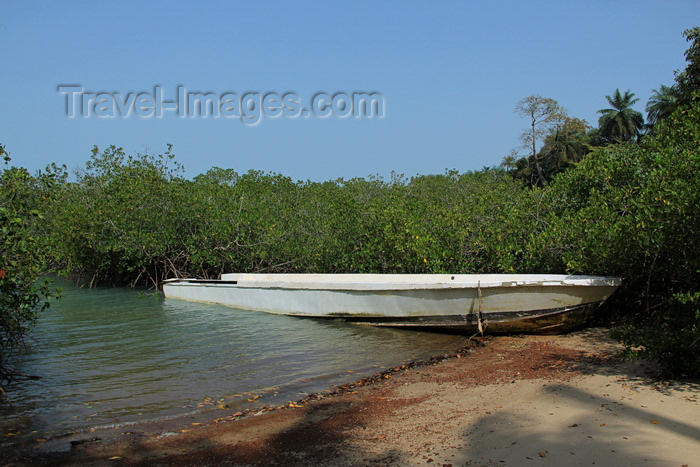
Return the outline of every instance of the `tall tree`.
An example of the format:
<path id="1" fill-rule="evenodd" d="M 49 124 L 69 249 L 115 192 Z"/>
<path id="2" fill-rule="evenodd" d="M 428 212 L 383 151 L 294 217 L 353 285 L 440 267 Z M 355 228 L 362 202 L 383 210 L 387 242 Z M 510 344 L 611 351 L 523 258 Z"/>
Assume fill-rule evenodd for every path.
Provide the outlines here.
<path id="1" fill-rule="evenodd" d="M 672 114 L 679 104 L 680 94 L 677 85 L 667 86 L 662 84 L 658 90 L 652 90 L 653 93 L 646 106 L 647 116 L 647 120 L 650 126 L 654 126 L 661 120 Z"/>
<path id="2" fill-rule="evenodd" d="M 597 111 L 602 115 L 599 119 L 599 127 L 601 134 L 611 142 L 624 142 L 633 140 L 639 137 L 644 126 L 644 119 L 641 113 L 631 108 L 639 99 L 633 97 L 636 95 L 628 90 L 623 95 L 618 88 L 612 96 L 605 96 L 611 107 Z"/>
<path id="3" fill-rule="evenodd" d="M 542 169 L 541 163 L 538 156 L 537 145 L 553 126 L 555 126 L 565 117 L 565 112 L 556 100 L 537 95 L 533 95 L 523 99 L 516 104 L 515 110 L 517 114 L 530 120 L 530 127 L 522 133 L 521 138 L 524 147 L 528 148 L 530 152 L 530 156 L 534 161 L 537 171 L 538 185 L 546 185 L 547 181 Z"/>

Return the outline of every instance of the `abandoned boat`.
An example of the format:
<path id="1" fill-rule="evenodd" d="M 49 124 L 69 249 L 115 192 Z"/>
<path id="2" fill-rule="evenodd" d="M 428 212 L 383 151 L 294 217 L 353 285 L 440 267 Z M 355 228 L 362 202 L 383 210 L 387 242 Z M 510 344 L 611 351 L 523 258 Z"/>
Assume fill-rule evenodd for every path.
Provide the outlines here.
<path id="1" fill-rule="evenodd" d="M 487 275 L 414 274 L 239 274 L 222 274 L 221 280 L 211 280 L 179 278 L 165 281 L 163 291 L 167 298 L 221 304 L 241 309 L 295 316 L 321 318 L 341 318 L 355 323 L 388 326 L 439 328 L 468 332 L 480 330 L 489 333 L 531 333 L 552 334 L 566 332 L 577 327 L 619 287 L 621 279 L 612 277 L 554 275 L 530 275 L 501 274 Z"/>

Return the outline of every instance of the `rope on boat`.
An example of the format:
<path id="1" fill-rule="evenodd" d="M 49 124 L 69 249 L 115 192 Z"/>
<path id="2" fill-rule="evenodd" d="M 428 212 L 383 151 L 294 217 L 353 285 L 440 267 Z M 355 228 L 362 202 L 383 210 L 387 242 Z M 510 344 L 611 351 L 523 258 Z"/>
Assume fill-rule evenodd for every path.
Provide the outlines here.
<path id="1" fill-rule="evenodd" d="M 478 281 L 477 289 L 478 295 L 478 310 L 477 314 L 478 326 L 478 330 L 483 338 L 485 328 L 485 324 L 483 317 L 483 297 L 480 285 L 480 281 Z"/>

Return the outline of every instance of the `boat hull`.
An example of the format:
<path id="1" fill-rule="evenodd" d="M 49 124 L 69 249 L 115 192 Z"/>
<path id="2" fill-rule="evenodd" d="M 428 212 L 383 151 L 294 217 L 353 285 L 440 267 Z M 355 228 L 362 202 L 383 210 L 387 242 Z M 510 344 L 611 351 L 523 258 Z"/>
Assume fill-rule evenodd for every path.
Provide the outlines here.
<path id="1" fill-rule="evenodd" d="M 451 275 L 277 274 L 224 274 L 220 280 L 175 279 L 163 284 L 166 297 L 202 302 L 222 304 L 242 309 L 287 315 L 320 318 L 340 318 L 357 323 L 384 326 L 428 327 L 467 332 L 477 330 L 480 322 L 487 332 L 562 333 L 577 327 L 619 287 L 619 279 L 584 276 L 524 275 Z"/>

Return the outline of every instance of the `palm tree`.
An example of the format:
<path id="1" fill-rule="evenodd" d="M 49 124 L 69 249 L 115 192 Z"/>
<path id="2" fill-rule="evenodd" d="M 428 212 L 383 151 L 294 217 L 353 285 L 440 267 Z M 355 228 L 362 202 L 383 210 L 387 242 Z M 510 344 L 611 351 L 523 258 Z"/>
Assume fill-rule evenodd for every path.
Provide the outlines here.
<path id="1" fill-rule="evenodd" d="M 680 94 L 677 85 L 667 86 L 662 84 L 658 90 L 652 90 L 653 95 L 649 100 L 646 106 L 647 116 L 647 120 L 650 126 L 654 126 L 661 120 L 669 116 L 678 107 Z"/>
<path id="2" fill-rule="evenodd" d="M 612 108 L 602 109 L 597 112 L 603 115 L 599 118 L 599 127 L 601 134 L 610 141 L 621 142 L 630 141 L 638 138 L 644 125 L 644 119 L 641 113 L 631 108 L 639 99 L 634 98 L 635 94 L 627 90 L 623 96 L 617 88 L 615 94 L 606 98 Z"/>
<path id="3" fill-rule="evenodd" d="M 513 152 L 510 155 L 503 157 L 500 166 L 502 168 L 508 172 L 514 170 L 517 166 L 516 164 L 518 159 L 517 154 Z"/>

